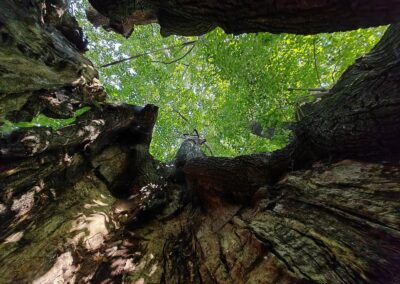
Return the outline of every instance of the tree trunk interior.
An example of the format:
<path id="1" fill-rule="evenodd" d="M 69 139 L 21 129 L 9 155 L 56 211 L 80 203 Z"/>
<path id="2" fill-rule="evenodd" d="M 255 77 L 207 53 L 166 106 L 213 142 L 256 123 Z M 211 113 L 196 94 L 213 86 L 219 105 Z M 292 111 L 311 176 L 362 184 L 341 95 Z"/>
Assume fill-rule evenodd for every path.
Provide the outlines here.
<path id="1" fill-rule="evenodd" d="M 93 64 L 82 55 L 86 45 L 76 21 L 65 8 L 68 1 L 21 1 L 1 0 L 0 5 L 0 118 L 12 121 L 28 121 L 41 112 L 56 118 L 71 118 L 77 109 L 87 106 L 90 110 L 78 117 L 74 123 L 56 130 L 43 127 L 22 128 L 0 137 L 0 283 L 312 283 L 400 283 L 400 137 L 400 25 L 394 23 L 374 49 L 351 66 L 323 100 L 303 107 L 304 116 L 294 127 L 294 141 L 285 148 L 275 152 L 230 158 L 205 156 L 197 139 L 189 138 L 183 142 L 174 160 L 167 164 L 155 160 L 149 152 L 153 128 L 157 120 L 158 106 L 110 105 Z M 199 34 L 219 26 L 232 33 L 263 31 L 300 33 L 305 34 L 343 30 L 396 22 L 400 14 L 400 5 L 395 1 L 282 1 L 281 6 L 274 1 L 209 1 L 149 1 L 147 9 L 155 12 L 165 34 Z M 137 1 L 91 1 L 92 5 L 112 21 L 124 21 L 117 11 L 125 11 L 125 17 L 132 15 L 124 7 Z M 234 22 L 237 13 L 242 13 L 241 21 Z"/>

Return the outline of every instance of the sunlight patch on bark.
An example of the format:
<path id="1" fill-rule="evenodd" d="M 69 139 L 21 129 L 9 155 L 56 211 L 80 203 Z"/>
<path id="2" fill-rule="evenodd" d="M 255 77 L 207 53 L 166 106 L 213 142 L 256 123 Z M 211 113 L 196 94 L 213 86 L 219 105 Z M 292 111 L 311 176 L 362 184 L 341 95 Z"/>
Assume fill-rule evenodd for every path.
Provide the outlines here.
<path id="1" fill-rule="evenodd" d="M 109 232 L 107 226 L 109 219 L 107 215 L 103 213 L 97 212 L 99 213 L 94 213 L 88 216 L 81 214 L 74 222 L 70 231 L 71 232 L 78 232 L 78 234 L 73 237 L 72 242 L 75 244 L 77 244 L 82 240 L 86 249 L 92 251 L 100 248 L 103 244 Z"/>
<path id="2" fill-rule="evenodd" d="M 67 252 L 60 255 L 51 269 L 46 273 L 42 276 L 33 281 L 33 284 L 43 284 L 64 283 L 75 283 L 75 273 L 80 267 L 73 265 L 73 258 L 71 252 Z"/>
<path id="3" fill-rule="evenodd" d="M 15 243 L 19 241 L 23 236 L 24 232 L 22 231 L 18 232 L 17 232 L 13 234 L 6 238 L 6 241 L 5 239 L 4 244 L 13 243 Z"/>

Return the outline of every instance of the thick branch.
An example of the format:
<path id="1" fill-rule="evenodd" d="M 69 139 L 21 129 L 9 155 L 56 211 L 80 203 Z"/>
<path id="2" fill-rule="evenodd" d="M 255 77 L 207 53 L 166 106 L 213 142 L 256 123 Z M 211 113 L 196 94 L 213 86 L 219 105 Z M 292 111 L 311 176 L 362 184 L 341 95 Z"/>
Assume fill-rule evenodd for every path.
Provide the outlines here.
<path id="1" fill-rule="evenodd" d="M 346 158 L 355 158 L 381 161 L 386 160 L 396 161 L 400 155 L 399 145 L 400 141 L 400 101 L 399 97 L 400 87 L 400 62 L 399 57 L 400 25 L 395 25 L 390 28 L 377 46 L 367 55 L 360 59 L 344 73 L 340 80 L 320 102 L 306 105 L 303 110 L 305 116 L 294 128 L 295 137 L 293 142 L 283 150 L 268 154 L 263 154 L 231 158 L 204 158 L 191 160 L 186 165 L 184 170 L 191 181 L 199 185 L 203 189 L 199 193 L 204 200 L 211 200 L 215 195 L 228 197 L 237 202 L 241 203 L 246 200 L 250 200 L 256 189 L 265 184 L 272 184 L 288 171 L 308 167 L 314 162 L 326 159 L 335 160 Z"/>
<path id="2" fill-rule="evenodd" d="M 101 13 L 117 25 L 131 24 L 130 31 L 138 18 L 137 13 L 141 11 L 147 11 L 157 17 L 163 35 L 200 35 L 208 32 L 216 27 L 220 27 L 228 33 L 238 34 L 252 32 L 261 32 L 307 34 L 342 31 L 394 23 L 400 20 L 400 3 L 396 0 L 388 0 L 384 1 L 376 0 L 361 1 L 357 0 L 346 1 L 338 0 L 330 1 L 326 0 L 288 1 L 261 0 L 251 1 L 212 0 L 168 1 L 163 0 L 129 1 L 90 0 L 91 4 Z"/>
<path id="3" fill-rule="evenodd" d="M 150 143 L 153 127 L 157 116 L 157 106 L 149 105 L 143 108 L 135 106 L 123 105 L 116 106 L 108 105 L 101 109 L 95 109 L 78 117 L 75 123 L 57 130 L 44 127 L 37 127 L 20 129 L 1 139 L 0 140 L 0 157 L 24 157 L 33 156 L 41 153 L 47 151 L 64 148 L 79 147 L 85 147 L 86 151 L 92 151 L 109 143 L 113 139 L 118 139 L 119 132 L 124 131 L 130 131 L 134 137 L 134 133 L 141 133 L 141 139 L 148 144 Z M 129 141 L 129 137 L 120 137 Z M 133 138 L 138 140 L 138 137 Z"/>
<path id="4" fill-rule="evenodd" d="M 398 126 L 400 122 L 400 63 L 399 59 L 400 25 L 395 25 L 390 27 L 376 47 L 368 54 L 361 58 L 342 75 L 338 82 L 322 100 L 318 103 L 306 105 L 303 111 L 306 115 L 298 124 L 295 129 L 296 141 L 297 145 L 295 156 L 306 149 L 309 153 L 320 158 L 329 157 L 353 157 L 379 159 L 397 159 L 400 154 L 398 146 L 400 141 L 400 130 Z"/>

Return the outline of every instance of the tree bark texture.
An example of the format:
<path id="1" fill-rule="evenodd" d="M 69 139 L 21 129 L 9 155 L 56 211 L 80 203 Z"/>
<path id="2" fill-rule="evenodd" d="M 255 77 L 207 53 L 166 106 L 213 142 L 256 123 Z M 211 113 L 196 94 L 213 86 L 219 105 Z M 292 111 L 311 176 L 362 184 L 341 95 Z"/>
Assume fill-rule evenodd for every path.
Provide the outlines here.
<path id="1" fill-rule="evenodd" d="M 58 30 L 54 26 L 49 24 L 50 20 L 43 10 L 50 13 L 52 5 L 49 3 L 39 10 L 39 8 L 32 6 L 31 1 L 17 1 L 5 0 L 0 3 L 1 12 L 0 17 L 1 42 L 0 49 L 0 94 L 9 93 L 20 93 L 37 90 L 58 88 L 67 85 L 76 85 L 82 80 L 91 81 L 97 74 L 89 60 L 83 57 L 77 50 L 76 45 L 83 45 L 80 38 L 74 39 L 74 42 L 70 41 Z M 62 26 L 67 29 L 67 25 Z M 72 31 L 75 27 L 70 28 Z"/>
<path id="2" fill-rule="evenodd" d="M 73 83 L 83 75 L 74 68 L 87 61 L 72 44 L 62 52 L 57 53 L 59 57 L 75 54 L 65 69 L 50 68 L 52 74 L 48 81 L 36 80 L 38 73 L 21 74 L 36 83 L 29 85 L 23 80 L 3 92 L 0 102 L 3 117 L 13 121 L 29 120 L 40 112 L 57 117 L 71 117 L 76 109 L 85 105 L 92 108 L 69 125 L 56 130 L 42 127 L 22 128 L 0 137 L 0 283 L 324 283 L 400 283 L 400 202 L 399 126 L 400 26 L 394 24 L 376 47 L 347 70 L 334 88 L 321 101 L 303 107 L 304 118 L 294 126 L 294 142 L 278 152 L 228 158 L 204 156 L 200 149 L 201 139 L 189 138 L 184 141 L 174 160 L 167 164 L 155 160 L 148 152 L 158 108 L 154 106 L 111 105 L 105 102 L 105 93 L 94 73 L 82 82 Z M 42 23 L 40 17 L 30 18 L 31 13 L 17 2 L 6 1 L 1 3 L 0 17 L 4 23 L 7 13 L 22 14 L 14 24 L 27 28 L 23 21 L 36 21 L 35 27 L 45 29 L 38 34 L 49 36 L 44 42 L 31 37 L 19 39 L 27 46 L 47 47 L 54 41 L 74 41 L 57 21 Z M 21 60 L 40 60 L 32 54 L 18 53 L 14 62 Z M 55 32 L 46 34 L 47 28 Z"/>
<path id="3" fill-rule="evenodd" d="M 143 11 L 156 17 L 161 27 L 161 33 L 166 36 L 171 34 L 182 35 L 200 35 L 220 26 L 225 32 L 237 34 L 253 32 L 261 32 L 307 34 L 342 31 L 388 24 L 400 20 L 400 2 L 396 0 L 367 0 L 362 1 L 356 0 L 347 1 L 337 0 L 332 1 L 324 0 L 309 0 L 305 1 L 287 0 L 254 0 L 250 1 L 234 0 L 206 0 L 202 1 L 196 0 L 185 1 L 181 0 L 148 0 L 144 1 L 126 0 L 115 1 L 109 0 L 89 0 L 94 8 L 109 19 L 115 26 L 126 27 L 118 32 L 132 30 L 133 26 L 139 19 L 138 12 Z"/>

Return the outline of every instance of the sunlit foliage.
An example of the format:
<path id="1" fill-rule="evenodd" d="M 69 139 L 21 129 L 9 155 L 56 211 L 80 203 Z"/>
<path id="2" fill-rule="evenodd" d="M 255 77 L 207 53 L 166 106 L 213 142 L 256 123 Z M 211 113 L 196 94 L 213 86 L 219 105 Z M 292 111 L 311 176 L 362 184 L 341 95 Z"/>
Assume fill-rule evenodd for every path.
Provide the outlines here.
<path id="1" fill-rule="evenodd" d="M 5 123 L 0 126 L 0 136 L 5 135 L 11 132 L 16 129 L 21 128 L 27 127 L 44 126 L 50 127 L 54 129 L 57 129 L 64 126 L 72 124 L 76 119 L 79 116 L 90 110 L 90 107 L 83 107 L 75 112 L 74 116 L 70 118 L 64 119 L 56 119 L 50 118 L 42 114 L 39 115 L 32 119 L 32 121 L 27 122 L 23 122 L 13 123 L 7 120 L 1 122 Z"/>
<path id="2" fill-rule="evenodd" d="M 161 38 L 158 27 L 154 25 L 137 27 L 132 37 L 126 40 L 117 35 L 98 30 L 94 30 L 87 26 L 86 32 L 91 42 L 89 56 L 97 66 L 122 58 L 180 44 L 186 41 L 197 40 L 193 49 L 187 56 L 174 63 L 167 64 L 184 55 L 192 46 L 178 47 L 142 56 L 130 61 L 105 68 L 100 68 L 101 75 L 112 100 L 137 104 L 153 103 L 160 106 L 160 116 L 156 128 L 151 152 L 160 159 L 168 159 L 172 157 L 184 133 L 191 133 L 194 128 L 206 138 L 215 155 L 234 155 L 276 150 L 287 143 L 288 131 L 279 130 L 282 123 L 294 121 L 295 107 L 307 97 L 308 91 L 289 91 L 288 88 L 311 88 L 332 86 L 346 68 L 358 57 L 363 55 L 375 44 L 382 34 L 384 28 L 311 36 L 275 35 L 265 33 L 236 36 L 228 35 L 219 30 L 198 38 L 187 38 L 177 37 Z M 250 121 L 258 121 L 265 129 L 278 128 L 277 134 L 270 140 L 253 135 L 249 127 Z"/>
<path id="3" fill-rule="evenodd" d="M 347 67 L 373 47 L 382 35 L 384 28 L 361 30 L 346 33 L 322 34 L 314 36 L 276 35 L 265 33 L 235 36 L 229 35 L 218 29 L 204 36 L 188 38 L 173 36 L 162 39 L 157 25 L 152 25 L 136 27 L 132 37 L 126 39 L 116 34 L 93 28 L 84 18 L 82 3 L 75 1 L 75 11 L 83 26 L 90 43 L 88 56 L 99 69 L 102 81 L 105 85 L 111 101 L 144 105 L 150 103 L 160 106 L 160 112 L 154 135 L 151 153 L 161 160 L 167 160 L 172 158 L 185 133 L 190 135 L 195 128 L 207 141 L 214 155 L 223 155 L 228 156 L 275 150 L 282 147 L 288 142 L 290 131 L 283 129 L 282 125 L 295 121 L 295 109 L 301 103 L 307 100 L 308 91 L 290 91 L 289 88 L 330 88 Z M 258 137 L 251 133 L 249 125 L 254 121 L 259 122 L 264 129 L 275 129 L 275 135 L 270 139 Z M 104 68 L 99 66 L 134 55 L 141 55 L 132 60 Z M 189 41 L 197 41 L 194 45 L 181 45 Z"/>

